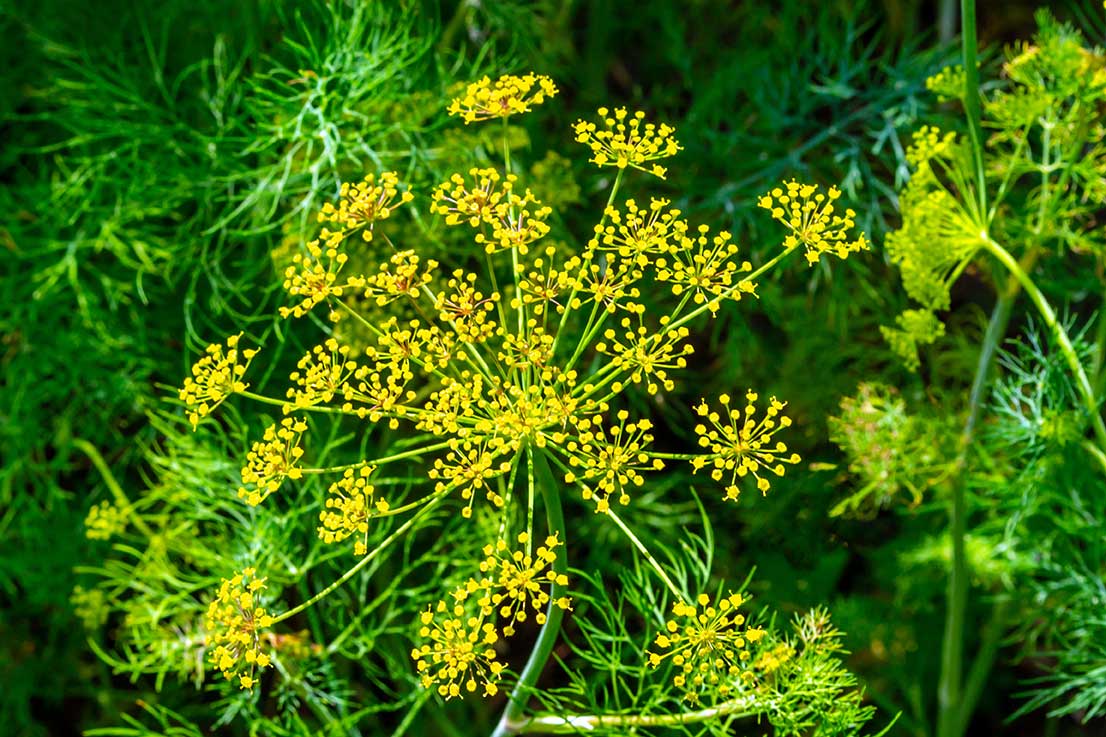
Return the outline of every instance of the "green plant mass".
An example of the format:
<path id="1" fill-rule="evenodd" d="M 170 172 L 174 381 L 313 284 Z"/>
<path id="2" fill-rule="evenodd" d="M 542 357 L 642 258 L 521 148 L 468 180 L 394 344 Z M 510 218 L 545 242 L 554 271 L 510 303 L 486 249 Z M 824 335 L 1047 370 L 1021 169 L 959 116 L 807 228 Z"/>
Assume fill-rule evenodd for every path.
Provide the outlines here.
<path id="1" fill-rule="evenodd" d="M 1106 718 L 1106 421 L 1106 322 L 1100 314 L 1106 289 L 1106 9 L 1095 0 L 1044 9 L 1020 0 L 997 9 L 968 0 L 744 3 L 593 0 L 163 3 L 46 1 L 2 7 L 0 277 L 0 725 L 17 737 L 220 735 L 717 735 L 942 737 L 1100 734 Z"/>

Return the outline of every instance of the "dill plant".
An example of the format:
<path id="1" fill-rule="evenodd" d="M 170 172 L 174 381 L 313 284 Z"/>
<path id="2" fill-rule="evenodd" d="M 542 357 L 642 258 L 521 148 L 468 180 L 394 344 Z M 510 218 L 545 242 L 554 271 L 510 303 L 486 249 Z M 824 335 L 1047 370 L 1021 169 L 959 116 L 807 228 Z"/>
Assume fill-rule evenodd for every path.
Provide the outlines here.
<path id="1" fill-rule="evenodd" d="M 1103 189 L 1103 129 L 1100 118 L 1106 62 L 1101 49 L 1087 47 L 1080 32 L 1040 10 L 1037 36 L 1008 50 L 998 78 L 981 86 L 975 36 L 975 6 L 963 1 L 963 59 L 926 81 L 937 100 L 962 107 L 965 132 L 927 123 L 916 130 L 906 154 L 912 174 L 900 191 L 901 225 L 886 236 L 886 251 L 915 305 L 882 330 L 890 348 L 911 372 L 924 371 L 927 385 L 939 388 L 932 407 L 912 410 L 887 387 L 867 383 L 834 420 L 834 438 L 845 451 L 859 487 L 835 511 L 870 513 L 904 498 L 913 507 L 932 491 L 949 507 L 947 530 L 940 538 L 927 537 L 901 556 L 908 577 L 921 564 L 947 566 L 946 608 L 933 732 L 940 737 L 957 737 L 967 731 L 1006 632 L 1018 635 L 1029 658 L 1046 652 L 1063 664 L 1048 678 L 1055 686 L 1040 691 L 1015 716 L 1063 697 L 1083 705 L 1097 703 L 1088 683 L 1065 671 L 1083 648 L 1064 638 L 1080 628 L 1068 613 L 1087 610 L 1057 594 L 1056 578 L 1076 580 L 1080 545 L 1055 544 L 1081 494 L 1102 496 L 1106 433 L 1101 414 L 1101 340 L 1091 349 L 1079 318 L 1061 319 L 1057 305 L 1101 294 L 1102 231 L 1098 226 Z M 988 282 L 994 294 L 994 309 L 981 334 L 946 336 L 946 323 L 958 325 L 953 289 L 969 272 Z M 979 646 L 969 661 L 965 652 L 972 581 L 987 595 Z M 962 367 L 943 343 L 950 337 L 975 343 L 975 374 L 967 387 L 956 374 Z M 1027 296 L 1031 322 L 1003 348 L 1017 299 Z M 1056 620 L 1042 624 L 1037 607 L 1047 602 L 1058 607 Z M 914 698 L 919 733 L 929 733 L 925 708 Z M 992 389 L 989 378 L 997 356 L 1003 373 Z M 1039 592 L 1030 606 L 1015 592 L 1026 589 Z M 1060 701 L 1051 714 L 1071 714 L 1075 708 Z M 966 403 L 954 389 L 967 389 Z"/>
<path id="2" fill-rule="evenodd" d="M 798 617 L 789 629 L 750 607 L 740 582 L 711 582 L 710 545 L 691 557 L 647 545 L 633 513 L 665 468 L 678 463 L 725 486 L 724 498 L 736 503 L 746 486 L 764 492 L 800 458 L 787 447 L 786 403 L 751 390 L 700 402 L 693 433 L 698 453 L 655 450 L 653 422 L 624 408 L 628 392 L 664 397 L 694 352 L 689 329 L 730 303 L 755 299 L 757 280 L 800 249 L 809 263 L 868 249 L 837 189 L 786 181 L 757 203 L 787 231 L 779 252 L 758 268 L 743 258 L 728 232 L 690 225 L 664 200 L 618 199 L 631 174 L 664 178 L 667 160 L 681 149 L 673 129 L 620 107 L 575 124 L 572 135 L 613 178 L 599 222 L 582 249 L 549 239 L 552 210 L 528 187 L 512 156 L 509 121 L 558 94 L 550 79 L 529 73 L 473 82 L 449 106 L 467 124 L 501 126 L 503 163 L 453 175 L 431 191 L 431 211 L 474 244 L 449 268 L 392 238 L 398 215 L 419 205 L 394 172 L 370 173 L 318 210 L 319 234 L 286 262 L 283 285 L 292 299 L 280 314 L 293 321 L 321 312 L 331 325 L 291 371 L 284 397 L 254 390 L 252 377 L 266 350 L 238 334 L 208 348 L 179 392 L 191 425 L 203 434 L 237 397 L 278 412 L 247 455 L 232 493 L 208 488 L 217 540 L 234 540 L 239 569 L 226 572 L 214 551 L 201 576 L 175 596 L 174 628 L 188 635 L 174 642 L 147 630 L 168 624 L 158 612 L 131 626 L 134 648 L 108 661 L 123 671 L 176 668 L 201 683 L 207 666 L 223 674 L 227 716 L 245 712 L 257 724 L 259 700 L 268 691 L 287 707 L 310 704 L 324 726 L 355 725 L 367 712 L 342 696 L 334 657 L 359 641 L 362 655 L 384 653 L 388 668 L 372 677 L 406 725 L 432 694 L 446 700 L 472 695 L 498 700 L 503 710 L 492 734 L 674 728 L 715 730 L 737 718 L 765 718 L 782 734 L 858 734 L 872 715 L 841 662 L 841 636 L 821 609 Z M 573 532 L 591 523 L 564 513 L 572 501 L 617 531 L 633 561 L 616 600 L 602 581 L 568 563 L 588 545 Z M 583 667 L 599 658 L 617 657 L 609 688 L 630 694 L 632 705 L 601 699 L 602 689 L 537 688 L 563 634 L 576 657 L 555 656 L 569 685 L 588 682 Z M 635 626 L 606 633 L 604 623 L 630 603 Z M 665 312 L 646 311 L 640 296 L 645 292 L 668 303 Z M 366 588 L 385 569 L 389 583 L 365 600 Z M 561 628 L 566 622 L 599 649 L 583 647 Z M 351 561 L 328 582 L 309 574 Z M 358 448 L 349 462 L 326 462 L 351 443 Z M 198 586 L 212 575 L 221 578 L 214 592 Z M 409 642 L 405 667 L 394 655 Z M 193 564 L 174 563 L 181 577 Z"/>

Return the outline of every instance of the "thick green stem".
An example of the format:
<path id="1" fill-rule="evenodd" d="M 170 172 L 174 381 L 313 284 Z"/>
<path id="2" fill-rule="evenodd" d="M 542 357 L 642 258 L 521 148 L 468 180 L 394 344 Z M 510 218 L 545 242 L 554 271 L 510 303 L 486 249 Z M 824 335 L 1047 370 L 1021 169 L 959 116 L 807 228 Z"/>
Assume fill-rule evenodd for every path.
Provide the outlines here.
<path id="1" fill-rule="evenodd" d="M 507 737 L 522 732 L 531 720 L 525 717 L 525 709 L 534 686 L 551 655 L 560 631 L 564 611 L 556 602 L 564 593 L 561 586 L 554 582 L 551 587 L 546 619 L 517 683 L 511 692 L 509 702 L 494 732 L 491 737 Z M 527 448 L 538 476 L 550 533 L 557 535 L 564 545 L 553 563 L 553 571 L 558 574 L 567 574 L 567 541 L 559 488 L 543 451 Z"/>
<path id="2" fill-rule="evenodd" d="M 615 729 L 632 730 L 638 727 L 674 727 L 712 720 L 725 716 L 738 718 L 755 714 L 757 695 L 749 695 L 708 708 L 694 711 L 660 715 L 601 714 L 567 715 L 537 715 L 524 722 L 519 729 L 520 733 L 541 734 L 582 734 L 601 729 Z"/>
<path id="3" fill-rule="evenodd" d="M 965 484 L 961 481 L 954 485 L 950 509 L 950 536 L 952 548 L 952 560 L 948 583 L 948 600 L 942 648 L 942 663 L 938 694 L 938 737 L 959 737 L 962 724 L 966 724 L 970 715 L 962 712 L 963 645 L 969 574 L 966 558 L 965 541 L 967 523 L 966 494 Z M 982 409 L 984 392 L 997 347 L 1006 329 L 1015 295 L 1006 290 L 999 298 L 993 310 L 981 349 L 971 390 L 968 412 L 961 438 L 961 449 L 957 464 L 961 468 L 965 463 L 977 421 Z"/>
<path id="4" fill-rule="evenodd" d="M 976 10 L 974 0 L 961 0 L 962 32 L 962 54 L 965 73 L 965 91 L 964 102 L 968 123 L 971 144 L 977 203 L 981 223 L 987 212 L 987 199 L 985 175 L 981 103 L 979 91 L 979 77 L 977 55 Z"/>

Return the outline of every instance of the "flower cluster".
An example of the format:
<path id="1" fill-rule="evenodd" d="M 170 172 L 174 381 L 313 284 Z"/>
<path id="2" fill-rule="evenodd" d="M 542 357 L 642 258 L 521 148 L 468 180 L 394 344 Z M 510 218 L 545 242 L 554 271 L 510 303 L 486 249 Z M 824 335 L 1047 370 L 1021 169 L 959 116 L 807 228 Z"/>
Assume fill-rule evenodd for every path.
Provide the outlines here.
<path id="1" fill-rule="evenodd" d="M 372 241 L 374 223 L 389 218 L 395 208 L 413 200 L 413 194 L 408 191 L 399 192 L 399 176 L 394 172 L 383 172 L 378 179 L 373 173 L 365 175 L 363 181 L 351 184 L 347 182 L 341 185 L 339 195 L 339 203 L 337 207 L 330 203 L 325 203 L 317 218 L 319 223 L 325 223 L 347 231 L 361 230 L 362 239 L 367 242 Z M 399 203 L 394 202 L 398 195 Z"/>
<path id="2" fill-rule="evenodd" d="M 242 485 L 238 490 L 238 496 L 252 506 L 260 504 L 279 488 L 285 479 L 295 480 L 302 477 L 302 469 L 297 465 L 304 452 L 300 445 L 300 440 L 307 427 L 306 421 L 298 418 L 283 418 L 278 425 L 271 425 L 265 430 L 262 440 L 255 442 L 246 458 L 246 463 L 241 470 Z"/>
<path id="3" fill-rule="evenodd" d="M 386 500 L 375 498 L 375 486 L 368 480 L 377 467 L 367 464 L 355 469 L 347 468 L 340 479 L 330 485 L 324 509 L 319 515 L 320 525 L 318 529 L 319 537 L 326 543 L 340 542 L 352 536 L 357 536 L 354 546 L 354 554 L 361 557 L 367 553 L 368 520 L 375 514 L 386 514 L 390 509 Z"/>
<path id="4" fill-rule="evenodd" d="M 486 557 L 480 564 L 480 571 L 486 575 L 481 581 L 469 581 L 465 593 L 474 583 L 480 593 L 478 600 L 485 615 L 496 613 L 508 622 L 503 628 L 503 635 L 508 636 L 514 635 L 514 623 L 527 621 L 527 605 L 535 611 L 535 622 L 540 625 L 546 622 L 546 614 L 542 610 L 550 603 L 550 596 L 545 587 L 555 585 L 563 588 L 569 586 L 566 574 L 559 574 L 549 568 L 557 559 L 556 548 L 562 544 L 555 534 L 546 538 L 544 545 L 537 548 L 532 555 L 517 549 L 504 556 L 508 549 L 507 543 L 501 539 L 494 545 L 486 545 L 483 552 Z M 572 604 L 567 596 L 562 596 L 553 601 L 554 606 L 568 610 Z M 529 544 L 529 534 L 524 532 L 518 535 L 518 543 Z"/>
<path id="5" fill-rule="evenodd" d="M 285 479 L 332 474 L 317 522 L 318 537 L 326 544 L 353 540 L 353 554 L 367 560 L 374 518 L 412 514 L 400 530 L 448 499 L 468 519 L 478 498 L 488 499 L 502 532 L 484 549 L 478 572 L 421 615 L 413 657 L 422 683 L 448 699 L 471 691 L 495 695 L 503 668 L 496 649 L 523 622 L 545 623 L 570 608 L 561 529 L 551 529 L 543 544 L 534 546 L 532 516 L 514 546 L 505 536 L 523 488 L 531 494 L 549 472 L 559 473 L 598 514 L 629 503 L 649 472 L 664 469 L 663 457 L 690 458 L 696 471 L 710 467 L 714 480 L 728 480 L 726 499 L 738 498 L 737 478 L 752 475 L 763 492 L 768 475 L 800 460 L 773 436 L 791 423 L 774 397 L 758 419 L 751 391 L 744 412 L 729 412 L 729 396 L 721 396 L 726 418 L 702 404 L 697 411 L 705 420 L 695 430 L 704 454 L 673 456 L 652 452 L 653 423 L 612 407 L 631 384 L 654 396 L 671 390 L 693 351 L 688 324 L 754 292 L 753 269 L 727 231 L 689 225 L 667 200 L 613 202 L 627 168 L 665 177 L 660 161 L 680 151 L 672 127 L 647 122 L 644 113 L 601 108 L 599 123 L 577 122 L 574 137 L 589 147 L 593 164 L 619 168 L 607 206 L 583 249 L 552 242 L 553 213 L 510 171 L 487 167 L 453 175 L 433 190 L 431 208 L 448 226 L 471 229 L 487 271 L 473 271 L 471 258 L 451 269 L 395 245 L 381 223 L 412 198 L 392 171 L 341 187 L 339 200 L 320 211 L 321 232 L 286 268 L 284 284 L 292 299 L 280 314 L 299 318 L 324 302 L 339 329 L 299 359 L 283 398 L 248 395 L 282 407 L 287 417 L 268 429 L 246 457 L 239 496 L 256 505 L 280 488 Z M 742 628 L 741 597 L 733 594 L 715 606 L 678 604 L 667 632 L 656 644 L 670 652 L 649 656 L 654 665 L 668 658 L 679 667 L 678 686 L 724 688 L 761 631 Z M 217 667 L 249 689 L 256 666 L 269 665 L 257 632 L 273 621 L 253 601 L 265 582 L 249 570 L 225 582 L 208 615 Z M 866 247 L 863 236 L 850 241 L 853 212 L 835 213 L 838 193 L 792 182 L 766 195 L 761 204 L 792 229 L 783 252 L 756 275 L 803 243 L 812 262 L 824 251 L 843 256 Z M 301 442 L 310 412 L 366 421 L 410 437 L 387 454 L 329 468 L 304 467 Z M 550 79 L 534 74 L 476 82 L 449 109 L 467 123 L 526 112 L 557 92 Z M 253 351 L 238 352 L 236 336 L 201 360 L 181 394 L 200 418 L 228 395 L 246 390 L 242 378 Z M 392 479 L 423 475 L 431 488 L 392 506 L 378 493 L 376 471 L 388 463 L 403 467 Z M 363 241 L 384 242 L 389 250 L 361 273 L 341 273 L 374 254 L 349 249 L 357 232 Z M 343 345 L 347 316 L 356 320 L 362 345 Z"/>
<path id="6" fill-rule="evenodd" d="M 495 645 L 500 637 L 493 623 L 485 622 L 478 616 L 466 615 L 464 607 L 459 603 L 451 607 L 444 601 L 439 601 L 435 609 L 429 609 L 421 615 L 420 638 L 430 641 L 411 650 L 423 687 L 428 688 L 437 683 L 437 693 L 448 700 L 461 694 L 462 687 L 471 694 L 482 684 L 484 696 L 492 696 L 498 692 L 497 683 L 505 666 L 497 660 Z"/>
<path id="7" fill-rule="evenodd" d="M 725 393 L 718 398 L 726 414 L 726 421 L 704 401 L 695 408 L 696 414 L 706 419 L 708 424 L 697 424 L 695 429 L 699 445 L 708 450 L 707 454 L 694 457 L 692 461 L 693 470 L 697 471 L 710 466 L 712 478 L 719 482 L 729 475 L 729 484 L 726 488 L 726 500 L 736 500 L 741 492 L 736 480 L 750 474 L 757 480 L 757 488 L 765 494 L 770 487 L 768 479 L 760 474 L 767 471 L 783 477 L 785 470 L 784 464 L 796 464 L 801 460 L 797 454 L 788 452 L 786 444 L 781 441 L 773 442 L 773 437 L 782 429 L 791 426 L 790 418 L 780 414 L 786 405 L 775 398 L 771 398 L 762 418 L 756 419 L 757 394 L 749 390 L 746 395 L 747 404 L 743 411 L 730 409 L 731 398 Z"/>
<path id="8" fill-rule="evenodd" d="M 579 120 L 574 127 L 575 141 L 587 145 L 593 154 L 590 161 L 598 166 L 615 166 L 621 170 L 630 167 L 641 170 L 663 179 L 667 170 L 656 163 L 647 168 L 646 163 L 674 156 L 681 148 L 673 135 L 674 129 L 664 124 L 645 123 L 645 113 L 641 111 L 630 114 L 625 108 L 619 107 L 612 111 L 602 106 L 598 111 L 601 127 L 590 121 Z"/>
<path id="9" fill-rule="evenodd" d="M 468 85 L 463 96 L 452 101 L 448 108 L 448 114 L 462 117 L 466 124 L 493 118 L 506 118 L 511 115 L 529 112 L 535 106 L 556 95 L 559 90 L 548 76 L 530 73 L 522 76 L 504 75 L 493 82 L 486 76 L 477 82 Z"/>
<path id="10" fill-rule="evenodd" d="M 708 691 L 724 698 L 730 694 L 737 683 L 754 679 L 745 664 L 752 657 L 748 646 L 762 639 L 766 632 L 758 628 L 744 627 L 747 618 L 737 610 L 745 602 L 741 594 L 731 594 L 714 605 L 708 595 L 700 593 L 695 606 L 678 600 L 673 606 L 673 618 L 666 622 L 664 631 L 657 636 L 654 644 L 659 652 L 647 652 L 648 662 L 653 668 L 670 659 L 675 669 L 674 686 L 685 690 L 685 698 L 692 703 L 698 703 L 703 693 Z"/>
<path id="11" fill-rule="evenodd" d="M 577 434 L 564 444 L 564 451 L 573 470 L 565 474 L 565 483 L 580 483 L 584 500 L 595 500 L 597 514 L 609 511 L 612 496 L 623 506 L 630 502 L 630 488 L 644 484 L 643 471 L 664 469 L 663 460 L 651 457 L 645 450 L 652 442 L 652 424 L 647 418 L 628 423 L 629 413 L 622 409 L 617 416 L 619 423 L 606 430 L 599 416 L 574 419 Z"/>
<path id="12" fill-rule="evenodd" d="M 189 409 L 188 418 L 194 429 L 198 426 L 199 421 L 205 417 L 229 396 L 246 390 L 248 385 L 241 380 L 257 351 L 253 349 L 239 350 L 238 346 L 241 334 L 227 337 L 225 345 L 213 344 L 206 347 L 205 354 L 192 367 L 192 376 L 185 379 L 179 398 Z"/>
<path id="13" fill-rule="evenodd" d="M 758 206 L 771 212 L 773 218 L 787 226 L 791 232 L 784 241 L 785 248 L 790 249 L 801 243 L 805 246 L 807 262 L 812 265 L 825 253 L 833 253 L 844 260 L 850 253 L 868 250 L 869 246 L 864 233 L 853 239 L 849 231 L 854 227 L 855 211 L 846 208 L 843 215 L 836 212 L 834 203 L 840 196 L 840 191 L 835 187 L 830 187 L 827 193 L 818 192 L 818 186 L 791 181 L 770 191 L 758 200 Z"/>
<path id="14" fill-rule="evenodd" d="M 88 539 L 106 540 L 120 533 L 125 529 L 127 520 L 127 510 L 118 507 L 109 502 L 102 502 L 91 507 L 85 521 L 85 534 Z"/>
<path id="15" fill-rule="evenodd" d="M 205 624 L 207 631 L 205 644 L 209 649 L 209 659 L 229 681 L 238 677 L 241 688 L 250 689 L 256 684 L 256 669 L 270 667 L 271 657 L 263 651 L 262 632 L 272 626 L 273 619 L 257 602 L 257 597 L 265 588 L 266 579 L 257 577 L 254 568 L 246 568 L 229 579 L 223 580 L 218 593 L 207 609 Z"/>

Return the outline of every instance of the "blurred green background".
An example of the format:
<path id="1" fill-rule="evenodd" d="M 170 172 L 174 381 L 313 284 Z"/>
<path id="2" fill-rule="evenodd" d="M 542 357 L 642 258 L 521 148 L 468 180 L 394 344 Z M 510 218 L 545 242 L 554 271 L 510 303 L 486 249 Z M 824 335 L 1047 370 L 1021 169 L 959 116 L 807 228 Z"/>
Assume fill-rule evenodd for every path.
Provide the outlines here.
<path id="1" fill-rule="evenodd" d="M 825 421 L 862 380 L 883 379 L 908 393 L 925 391 L 890 359 L 877 328 L 907 304 L 879 248 L 882 234 L 896 223 L 895 187 L 907 175 L 902 152 L 919 118 L 936 111 L 923 80 L 957 58 L 946 3 L 890 0 L 753 2 L 592 0 L 495 3 L 330 3 L 41 0 L 0 4 L 0 266 L 0 723 L 4 734 L 66 736 L 120 724 L 142 698 L 174 706 L 202 699 L 189 684 L 121 676 L 97 657 L 70 598 L 84 571 L 103 560 L 105 543 L 85 539 L 84 518 L 117 484 L 134 498 L 153 482 L 156 458 L 175 432 L 156 417 L 179 412 L 169 400 L 200 346 L 240 328 L 267 334 L 280 296 L 272 254 L 344 180 L 381 168 L 397 168 L 424 195 L 447 165 L 434 152 L 451 86 L 477 75 L 533 70 L 554 77 L 563 97 L 528 128 L 533 150 L 570 153 L 570 122 L 601 105 L 633 105 L 675 125 L 684 146 L 661 190 L 682 210 L 736 234 L 757 263 L 777 244 L 754 207 L 754 197 L 786 177 L 839 184 L 877 247 L 871 254 L 829 267 L 790 270 L 761 289 L 760 309 L 748 319 L 731 310 L 715 320 L 687 386 L 705 392 L 746 385 L 789 399 L 797 428 L 796 449 L 812 463 L 841 463 Z M 757 597 L 787 612 L 827 602 L 850 637 L 851 661 L 885 719 L 903 709 L 897 734 L 917 734 L 908 712 L 936 679 L 943 592 L 940 572 L 920 581 L 907 602 L 885 585 L 894 575 L 877 551 L 902 522 L 893 514 L 859 522 L 828 517 L 838 497 L 832 472 L 814 471 L 743 509 L 720 539 L 720 556 L 737 570 L 757 567 Z M 1033 662 L 997 670 L 973 727 L 972 734 L 1042 734 L 1042 717 L 1003 721 L 1018 705 L 1019 682 L 1038 673 Z M 981 43 L 992 50 L 1032 34 L 1035 2 L 980 3 Z M 1089 2 L 1054 7 L 1100 45 L 1104 32 L 1101 10 Z M 596 178 L 580 155 L 566 174 L 591 204 Z M 564 216 L 585 233 L 596 208 L 575 205 Z M 1101 734 L 1070 719 L 1050 725 L 1051 734 Z M 989 310 L 990 295 L 968 289 L 956 299 Z"/>

